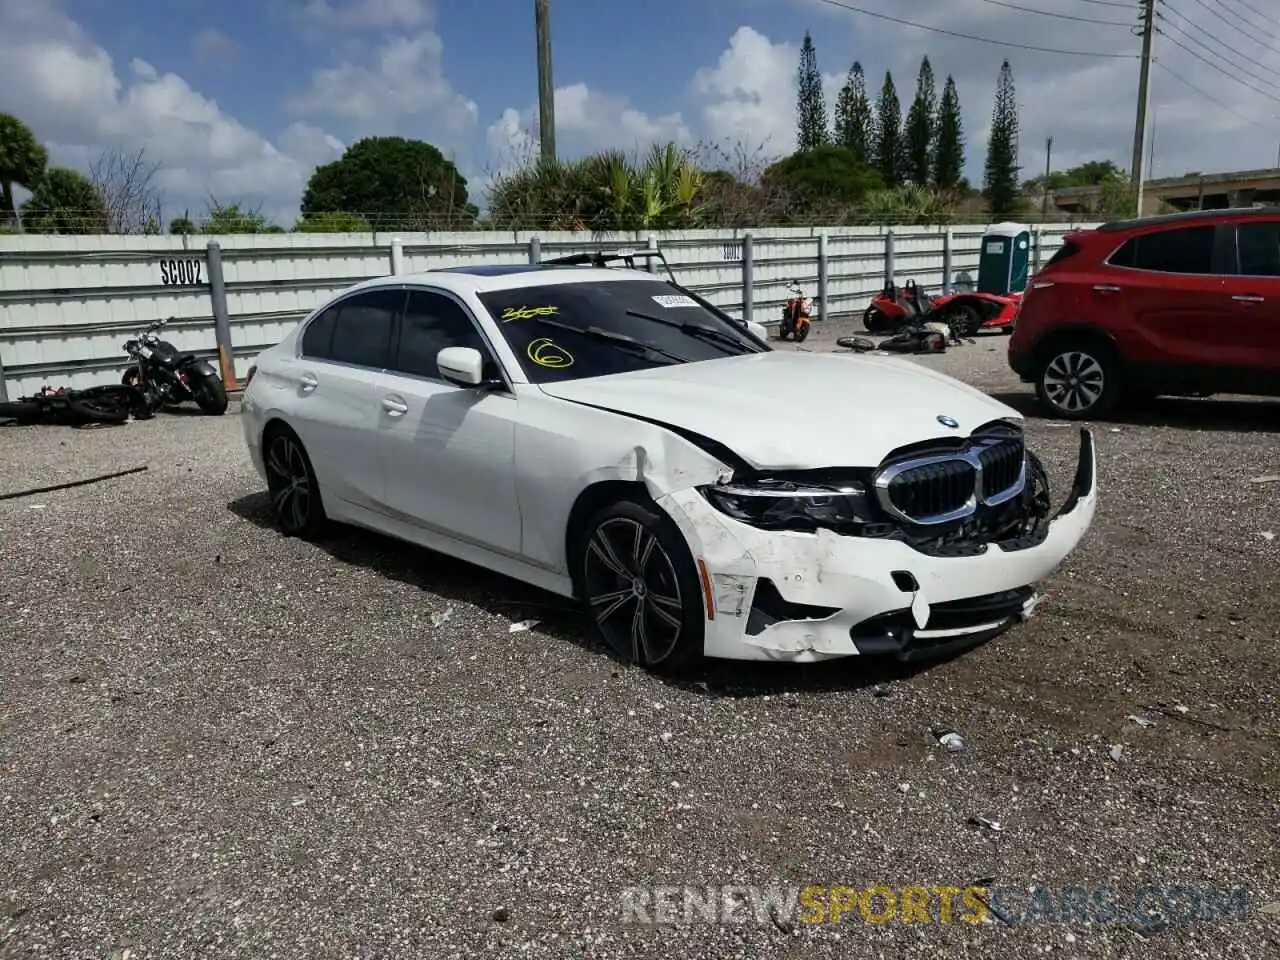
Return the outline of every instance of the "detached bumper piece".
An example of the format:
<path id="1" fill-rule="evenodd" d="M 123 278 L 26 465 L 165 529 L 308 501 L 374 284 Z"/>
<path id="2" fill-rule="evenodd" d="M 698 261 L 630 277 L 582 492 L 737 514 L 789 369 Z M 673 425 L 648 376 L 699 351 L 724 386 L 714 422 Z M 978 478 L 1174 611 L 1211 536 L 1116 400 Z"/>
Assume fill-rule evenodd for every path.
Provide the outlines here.
<path id="1" fill-rule="evenodd" d="M 850 637 L 860 655 L 894 655 L 901 661 L 911 661 L 939 657 L 985 642 L 1031 616 L 1039 598 L 1031 586 L 987 595 L 931 605 L 927 629 L 917 629 L 910 607 L 906 607 L 862 621 L 850 630 Z"/>

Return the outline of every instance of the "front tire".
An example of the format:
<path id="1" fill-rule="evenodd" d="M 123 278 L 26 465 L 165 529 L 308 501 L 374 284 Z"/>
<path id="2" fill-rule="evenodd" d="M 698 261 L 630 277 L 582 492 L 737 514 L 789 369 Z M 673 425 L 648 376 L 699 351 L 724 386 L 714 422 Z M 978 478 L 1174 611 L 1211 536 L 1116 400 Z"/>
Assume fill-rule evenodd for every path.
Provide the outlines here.
<path id="1" fill-rule="evenodd" d="M 1058 419 L 1081 420 L 1103 417 L 1113 409 L 1120 395 L 1120 379 L 1119 366 L 1112 351 L 1090 343 L 1064 342 L 1048 350 L 1036 376 L 1036 391 L 1039 399 Z"/>
<path id="2" fill-rule="evenodd" d="M 705 633 L 705 614 L 698 576 L 685 539 L 673 521 L 653 505 L 624 499 L 597 512 L 586 525 L 578 558 L 583 598 L 598 638 L 624 660 L 663 675 L 678 675 L 701 660 Z"/>
<path id="3" fill-rule="evenodd" d="M 327 528 L 328 522 L 314 470 L 300 439 L 289 428 L 277 427 L 265 433 L 263 445 L 263 457 L 273 512 L 278 528 L 283 535 L 311 541 L 318 539 Z"/>
<path id="4" fill-rule="evenodd" d="M 221 380 L 215 375 L 206 375 L 198 378 L 191 388 L 193 398 L 201 410 L 208 415 L 223 415 L 228 408 L 229 403 L 225 388 Z"/>

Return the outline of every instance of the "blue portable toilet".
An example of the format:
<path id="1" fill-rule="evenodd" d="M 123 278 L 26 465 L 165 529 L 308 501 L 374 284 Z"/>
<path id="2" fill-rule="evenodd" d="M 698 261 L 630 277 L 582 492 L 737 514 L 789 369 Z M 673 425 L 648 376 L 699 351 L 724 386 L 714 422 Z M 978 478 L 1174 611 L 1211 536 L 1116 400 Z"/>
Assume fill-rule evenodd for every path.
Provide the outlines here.
<path id="1" fill-rule="evenodd" d="M 1020 293 L 1025 291 L 1029 278 L 1031 255 L 1031 237 L 1029 228 L 1025 225 L 1009 222 L 990 226 L 983 235 L 979 259 L 977 291 L 994 294 Z"/>

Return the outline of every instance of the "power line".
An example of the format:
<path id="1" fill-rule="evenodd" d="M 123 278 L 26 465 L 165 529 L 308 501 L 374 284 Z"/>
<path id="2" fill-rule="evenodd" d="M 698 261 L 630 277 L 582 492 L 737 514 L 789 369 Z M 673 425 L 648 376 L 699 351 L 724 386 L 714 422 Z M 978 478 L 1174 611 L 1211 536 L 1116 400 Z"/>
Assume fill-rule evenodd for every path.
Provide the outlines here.
<path id="1" fill-rule="evenodd" d="M 1128 27 L 1132 25 L 1118 21 L 1104 20 L 1093 18 L 1058 13 L 1036 9 L 1000 0 L 983 0 L 983 2 L 1008 9 L 1059 19 L 1092 24 Z"/>
<path id="2" fill-rule="evenodd" d="M 1216 97 L 1191 82 L 1167 66 L 1157 58 L 1152 61 L 1171 77 L 1210 102 L 1254 126 L 1265 129 L 1266 125 L 1254 118 L 1250 118 Z"/>
<path id="3" fill-rule="evenodd" d="M 1249 0 L 1236 0 L 1242 6 L 1251 11 L 1257 16 L 1266 22 L 1274 25 L 1280 28 L 1280 21 L 1269 15 L 1264 13 L 1256 8 Z"/>
<path id="4" fill-rule="evenodd" d="M 1102 6 L 1125 9 L 1128 10 L 1132 8 L 1132 4 L 1118 0 L 1077 0 L 1080 2 L 1090 3 Z"/>
<path id="5" fill-rule="evenodd" d="M 1269 44 L 1246 31 L 1241 31 L 1239 24 L 1229 20 L 1217 9 L 1205 0 L 1192 0 L 1218 20 L 1224 24 L 1238 36 L 1242 36 L 1272 53 L 1273 49 Z M 1267 35 L 1268 39 L 1273 40 L 1278 39 L 1273 35 Z M 1216 0 L 1218 6 L 1222 6 L 1221 0 Z M 1191 20 L 1183 14 L 1178 13 L 1185 19 Z M 1170 9 L 1166 3 L 1166 9 Z"/>
<path id="6" fill-rule="evenodd" d="M 1219 58 L 1228 66 L 1235 68 L 1254 81 L 1275 89 L 1280 89 L 1275 82 L 1252 71 L 1247 67 L 1225 57 L 1220 53 L 1212 49 L 1197 38 L 1190 35 L 1176 24 L 1169 24 L 1183 39 L 1193 43 L 1200 47 L 1210 56 Z M 1264 69 L 1269 69 L 1264 65 L 1255 60 L 1251 61 Z M 1226 44 L 1214 37 L 1217 42 L 1230 49 Z"/>
<path id="7" fill-rule="evenodd" d="M 926 25 L 858 7 L 840 0 L 820 0 L 828 5 L 874 18 L 939 34 L 981 43 L 1036 52 L 1060 55 L 1112 59 L 1137 59 L 1135 54 L 1110 53 L 1091 51 L 1068 50 L 1030 45 L 1007 41 L 1003 41 Z"/>
<path id="8" fill-rule="evenodd" d="M 1228 71 L 1168 34 L 1161 30 L 1166 40 L 1192 56 L 1196 59 L 1249 90 L 1280 104 L 1280 97 L 1263 90 L 1257 88 Z"/>

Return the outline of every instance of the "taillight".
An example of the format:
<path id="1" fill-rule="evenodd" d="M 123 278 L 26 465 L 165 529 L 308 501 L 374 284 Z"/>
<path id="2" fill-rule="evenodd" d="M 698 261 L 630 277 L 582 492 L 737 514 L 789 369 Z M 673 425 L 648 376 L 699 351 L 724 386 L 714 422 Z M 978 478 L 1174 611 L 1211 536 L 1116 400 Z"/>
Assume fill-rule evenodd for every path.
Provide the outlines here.
<path id="1" fill-rule="evenodd" d="M 250 366 L 244 380 L 244 387 L 247 388 L 252 380 L 257 370 L 256 364 Z"/>

